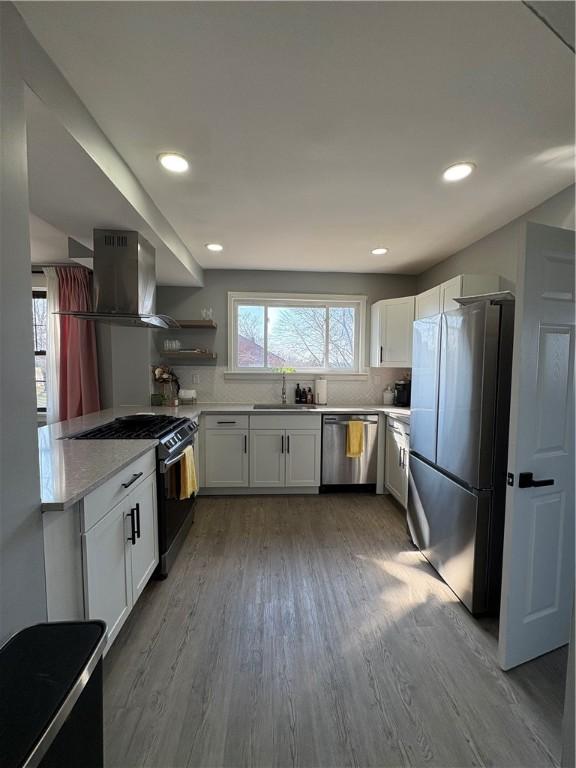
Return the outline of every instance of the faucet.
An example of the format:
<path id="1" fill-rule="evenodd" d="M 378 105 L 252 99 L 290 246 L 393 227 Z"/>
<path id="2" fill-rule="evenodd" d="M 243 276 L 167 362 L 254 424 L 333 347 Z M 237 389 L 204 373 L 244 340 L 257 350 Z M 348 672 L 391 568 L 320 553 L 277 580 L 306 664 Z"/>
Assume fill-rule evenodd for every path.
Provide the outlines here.
<path id="1" fill-rule="evenodd" d="M 282 375 L 282 383 L 281 398 L 281 402 L 284 406 L 287 402 L 286 385 L 286 374 L 283 370 Z"/>

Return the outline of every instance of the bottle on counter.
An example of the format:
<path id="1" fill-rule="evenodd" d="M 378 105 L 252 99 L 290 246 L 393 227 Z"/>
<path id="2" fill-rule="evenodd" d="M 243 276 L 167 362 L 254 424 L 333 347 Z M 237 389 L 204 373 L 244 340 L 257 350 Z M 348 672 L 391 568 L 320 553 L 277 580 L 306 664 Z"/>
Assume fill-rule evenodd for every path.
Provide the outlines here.
<path id="1" fill-rule="evenodd" d="M 309 387 L 307 391 L 307 404 L 313 404 L 314 400 L 312 389 Z"/>
<path id="2" fill-rule="evenodd" d="M 299 383 L 297 383 L 295 391 L 295 403 L 297 404 L 301 402 L 301 391 Z"/>

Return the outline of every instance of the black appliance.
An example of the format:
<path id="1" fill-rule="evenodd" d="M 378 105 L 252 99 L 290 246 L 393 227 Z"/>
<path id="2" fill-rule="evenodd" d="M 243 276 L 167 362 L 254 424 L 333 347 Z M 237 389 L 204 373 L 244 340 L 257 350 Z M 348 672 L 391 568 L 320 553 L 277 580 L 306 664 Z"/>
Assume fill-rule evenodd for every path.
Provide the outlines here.
<path id="1" fill-rule="evenodd" d="M 401 380 L 394 383 L 394 405 L 400 407 L 409 407 L 411 400 L 411 380 Z"/>
<path id="2" fill-rule="evenodd" d="M 159 564 L 154 575 L 158 578 L 166 577 L 193 522 L 194 514 L 194 497 L 183 500 L 179 500 L 179 464 L 183 457 L 185 448 L 190 445 L 194 446 L 199 422 L 190 418 L 153 414 L 131 414 L 113 419 L 115 420 L 72 436 L 73 439 L 157 439 L 159 443 L 156 450 L 157 459 L 156 463 L 159 543 Z"/>

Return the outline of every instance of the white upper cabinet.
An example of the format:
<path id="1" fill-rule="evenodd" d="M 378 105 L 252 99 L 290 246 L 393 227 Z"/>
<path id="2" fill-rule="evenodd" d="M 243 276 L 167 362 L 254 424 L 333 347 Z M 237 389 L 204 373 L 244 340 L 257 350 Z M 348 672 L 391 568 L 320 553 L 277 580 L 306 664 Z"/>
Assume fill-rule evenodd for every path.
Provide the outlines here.
<path id="1" fill-rule="evenodd" d="M 441 286 L 434 286 L 434 287 L 420 294 L 415 297 L 415 319 L 419 319 L 439 314 L 442 310 Z"/>
<path id="2" fill-rule="evenodd" d="M 500 291 L 500 279 L 498 275 L 483 274 L 463 274 L 454 277 L 420 294 L 415 297 L 415 318 L 419 319 L 459 308 L 459 304 L 454 299 L 464 296 L 478 295 Z"/>
<path id="3" fill-rule="evenodd" d="M 372 305 L 371 326 L 371 367 L 411 367 L 412 337 L 412 325 L 414 318 L 414 296 L 395 299 L 382 300 Z"/>

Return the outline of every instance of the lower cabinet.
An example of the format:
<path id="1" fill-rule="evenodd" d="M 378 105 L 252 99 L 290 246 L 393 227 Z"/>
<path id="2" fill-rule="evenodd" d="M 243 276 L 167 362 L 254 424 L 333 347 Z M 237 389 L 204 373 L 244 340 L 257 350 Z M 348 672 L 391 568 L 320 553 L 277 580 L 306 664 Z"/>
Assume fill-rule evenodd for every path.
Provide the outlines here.
<path id="1" fill-rule="evenodd" d="M 388 490 L 399 502 L 405 509 L 407 505 L 409 449 L 409 427 L 399 420 L 388 418 L 386 430 L 385 461 L 385 485 Z"/>
<path id="2" fill-rule="evenodd" d="M 255 429 L 250 431 L 250 487 L 285 487 L 286 467 L 285 457 L 286 443 L 285 429 Z"/>
<path id="3" fill-rule="evenodd" d="M 319 430 L 309 429 L 251 429 L 250 434 L 250 487 L 312 487 L 320 485 L 321 454 L 321 435 Z"/>
<path id="4" fill-rule="evenodd" d="M 248 431 L 244 429 L 230 428 L 232 429 L 206 429 L 204 433 L 203 453 L 205 472 L 205 487 L 247 487 L 249 483 L 248 463 Z"/>
<path id="5" fill-rule="evenodd" d="M 137 599 L 142 592 L 158 563 L 158 541 L 155 473 L 151 474 L 141 482 L 120 502 L 108 512 L 92 527 L 82 535 L 82 549 L 84 574 L 84 610 L 86 619 L 104 619 L 108 629 L 108 648 L 115 638 Z"/>
<path id="6" fill-rule="evenodd" d="M 286 430 L 287 451 L 286 456 L 285 486 L 290 487 L 296 487 L 319 486 L 321 479 L 321 433 L 317 430 L 298 429 L 298 430 Z"/>

